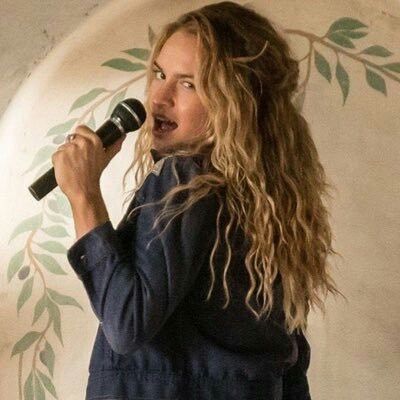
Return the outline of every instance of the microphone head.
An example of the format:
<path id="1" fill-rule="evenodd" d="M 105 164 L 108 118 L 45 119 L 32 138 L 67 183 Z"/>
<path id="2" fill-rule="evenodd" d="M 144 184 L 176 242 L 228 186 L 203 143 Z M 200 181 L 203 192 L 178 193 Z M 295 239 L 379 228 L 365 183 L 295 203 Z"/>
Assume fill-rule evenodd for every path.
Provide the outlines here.
<path id="1" fill-rule="evenodd" d="M 145 109 L 143 105 L 139 100 L 131 98 L 132 99 L 126 99 L 117 104 L 112 113 L 110 118 L 118 118 L 121 124 L 124 129 L 125 133 L 133 131 L 139 129 L 144 122 L 146 118 L 146 113 Z"/>

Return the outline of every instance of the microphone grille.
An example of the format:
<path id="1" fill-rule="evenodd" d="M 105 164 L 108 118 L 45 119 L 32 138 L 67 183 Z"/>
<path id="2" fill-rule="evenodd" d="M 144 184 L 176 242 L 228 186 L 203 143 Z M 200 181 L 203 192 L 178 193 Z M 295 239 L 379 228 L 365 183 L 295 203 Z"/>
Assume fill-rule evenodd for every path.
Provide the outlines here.
<path id="1" fill-rule="evenodd" d="M 139 129 L 144 122 L 146 118 L 146 113 L 145 109 L 143 105 L 140 101 L 136 99 L 130 98 L 131 99 L 126 99 L 117 104 L 112 113 L 110 117 L 118 117 L 120 120 L 125 132 L 130 132 Z"/>

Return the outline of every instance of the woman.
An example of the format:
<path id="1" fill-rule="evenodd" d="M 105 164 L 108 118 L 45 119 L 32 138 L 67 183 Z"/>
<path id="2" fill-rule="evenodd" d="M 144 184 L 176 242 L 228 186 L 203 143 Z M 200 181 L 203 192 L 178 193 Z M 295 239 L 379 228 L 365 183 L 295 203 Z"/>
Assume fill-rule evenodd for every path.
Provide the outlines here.
<path id="1" fill-rule="evenodd" d="M 298 64 L 290 55 L 289 47 L 268 20 L 251 10 L 231 2 L 222 2 L 189 12 L 164 28 L 153 48 L 148 74 L 146 109 L 148 117 L 138 136 L 132 168 L 136 167 L 136 189 L 126 214 L 115 230 L 112 226 L 101 194 L 99 182 L 102 171 L 122 145 L 123 139 L 104 151 L 100 141 L 87 126 L 78 126 L 72 140 L 61 146 L 53 158 L 58 184 L 70 201 L 78 239 L 68 251 L 69 261 L 83 283 L 100 323 L 91 359 L 86 399 L 311 399 L 306 375 L 310 359 L 310 348 L 304 335 L 310 306 L 323 307 L 323 298 L 328 292 L 337 293 L 328 271 L 327 256 L 333 253 L 328 213 L 321 200 L 328 185 L 306 122 L 293 105 L 291 99 L 298 83 Z"/>

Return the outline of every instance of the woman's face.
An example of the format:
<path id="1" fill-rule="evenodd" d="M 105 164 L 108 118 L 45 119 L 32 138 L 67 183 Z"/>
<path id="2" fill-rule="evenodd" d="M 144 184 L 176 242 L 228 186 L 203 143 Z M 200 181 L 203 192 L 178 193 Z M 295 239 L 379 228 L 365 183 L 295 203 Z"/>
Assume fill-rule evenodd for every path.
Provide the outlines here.
<path id="1" fill-rule="evenodd" d="M 151 114 L 151 122 L 153 143 L 152 147 L 156 150 L 160 151 L 172 148 L 179 144 L 186 143 L 191 139 L 203 133 L 207 115 L 206 110 L 201 102 L 194 85 L 199 69 L 199 61 L 196 56 L 197 52 L 196 36 L 183 31 L 178 31 L 169 37 L 156 58 L 153 66 L 153 72 L 148 94 Z"/>

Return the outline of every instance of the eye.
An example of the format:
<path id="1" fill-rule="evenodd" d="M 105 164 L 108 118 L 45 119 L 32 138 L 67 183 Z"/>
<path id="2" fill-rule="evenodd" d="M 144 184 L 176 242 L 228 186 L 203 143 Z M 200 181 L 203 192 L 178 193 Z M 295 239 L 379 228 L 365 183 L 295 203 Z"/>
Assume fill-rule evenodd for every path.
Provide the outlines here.
<path id="1" fill-rule="evenodd" d="M 185 88 L 191 89 L 195 89 L 194 83 L 193 85 L 191 82 L 185 81 L 183 82 L 182 83 Z"/>
<path id="2" fill-rule="evenodd" d="M 158 79 L 165 79 L 165 76 L 163 72 L 159 70 L 153 69 L 153 72 L 157 80 Z"/>

